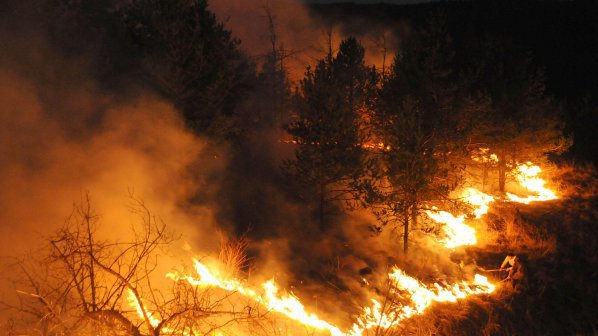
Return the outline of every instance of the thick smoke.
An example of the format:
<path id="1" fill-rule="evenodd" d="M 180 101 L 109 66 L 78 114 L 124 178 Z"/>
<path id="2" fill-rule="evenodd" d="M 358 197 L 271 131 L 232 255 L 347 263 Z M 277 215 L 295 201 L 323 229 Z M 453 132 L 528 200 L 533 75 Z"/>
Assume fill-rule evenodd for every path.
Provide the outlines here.
<path id="1" fill-rule="evenodd" d="M 304 204 L 292 191 L 280 170 L 281 161 L 292 156 L 293 148 L 278 141 L 282 136 L 282 129 L 254 131 L 233 149 L 213 145 L 211 139 L 200 138 L 187 129 L 179 111 L 137 79 L 128 78 L 126 73 L 113 79 L 120 85 L 106 85 L 106 79 L 97 68 L 100 46 L 85 47 L 87 54 L 64 53 L 64 46 L 54 46 L 56 39 L 46 35 L 44 27 L 35 24 L 39 13 L 10 25 L 5 23 L 0 31 L 0 42 L 3 52 L 0 63 L 0 255 L 14 255 L 34 248 L 61 226 L 76 202 L 89 192 L 93 207 L 101 217 L 104 233 L 116 237 L 126 237 L 129 228 L 136 220 L 127 207 L 130 193 L 140 199 L 198 254 L 216 250 L 218 243 L 214 233 L 219 230 L 235 236 L 247 233 L 251 240 L 249 250 L 256 269 L 252 270 L 254 279 L 275 277 L 280 283 L 296 285 L 308 303 L 343 301 L 358 307 L 359 293 L 366 291 L 361 280 L 375 268 L 383 272 L 385 265 L 395 262 L 399 247 L 391 238 L 379 239 L 366 230 L 374 218 L 366 213 L 355 213 L 324 234 L 319 232 Z M 218 16 L 242 41 L 242 46 L 257 60 L 269 50 L 266 8 L 271 11 L 279 43 L 291 55 L 285 60 L 292 79 L 298 80 L 308 64 L 312 65 L 327 53 L 329 42 L 334 49 L 344 36 L 359 34 L 349 27 L 313 18 L 308 9 L 298 2 L 284 1 L 261 2 L 253 1 L 218 0 L 210 3 Z M 387 33 L 387 67 L 396 44 L 392 35 L 382 28 L 360 33 L 360 37 L 368 52 L 367 63 L 381 65 L 380 36 Z M 338 318 L 337 306 L 327 304 L 320 310 Z"/>
<path id="2" fill-rule="evenodd" d="M 276 0 L 272 1 L 264 0 L 249 1 L 239 0 L 214 0 L 209 3 L 211 8 L 225 24 L 242 41 L 242 45 L 259 64 L 263 56 L 272 49 L 271 42 L 271 34 L 268 15 L 272 18 L 274 32 L 276 36 L 277 48 L 283 49 L 285 57 L 284 62 L 292 80 L 299 80 L 308 66 L 313 66 L 318 60 L 324 58 L 330 49 L 334 54 L 341 40 L 349 36 L 356 36 L 366 48 L 366 63 L 375 64 L 380 70 L 383 66 L 388 67 L 397 48 L 397 39 L 392 29 L 385 25 L 374 22 L 349 22 L 323 18 L 316 16 L 301 0 Z"/>
<path id="3" fill-rule="evenodd" d="M 454 273 L 454 265 L 447 256 L 439 256 L 423 247 L 419 250 L 414 248 L 413 258 L 405 260 L 400 251 L 402 244 L 396 231 L 389 228 L 383 236 L 374 235 L 368 228 L 377 219 L 366 211 L 351 212 L 339 215 L 329 229 L 323 233 L 319 229 L 313 212 L 295 195 L 280 171 L 281 161 L 292 157 L 294 148 L 278 141 L 284 136 L 280 129 L 265 129 L 251 134 L 230 159 L 220 191 L 221 208 L 226 209 L 218 213 L 218 222 L 237 228 L 237 234 L 247 233 L 251 239 L 250 252 L 257 271 L 267 277 L 276 276 L 278 280 L 296 287 L 311 304 L 317 296 L 323 302 L 341 301 L 355 307 L 359 307 L 360 293 L 366 292 L 362 277 L 384 281 L 386 267 L 397 262 L 413 273 L 438 276 Z M 331 47 L 334 54 L 341 39 L 355 35 L 366 49 L 366 64 L 388 69 L 398 45 L 397 32 L 406 29 L 401 22 L 392 27 L 386 22 L 348 22 L 318 16 L 301 2 L 292 0 L 263 1 L 215 0 L 210 2 L 210 7 L 241 42 L 241 46 L 260 63 L 264 55 L 271 50 L 268 13 L 272 18 L 278 46 L 290 54 L 284 61 L 291 80 L 295 82 L 300 79 L 308 65 L 314 66 L 318 60 L 325 57 Z M 339 317 L 333 305 L 321 305 L 320 310 L 333 316 Z M 434 264 L 439 266 L 421 267 Z"/>
<path id="4" fill-rule="evenodd" d="M 180 115 L 170 104 L 140 85 L 131 85 L 125 90 L 106 90 L 94 75 L 94 58 L 86 55 L 68 56 L 49 42 L 50 38 L 29 18 L 24 15 L 10 27 L 4 26 L 0 36 L 3 52 L 0 65 L 0 255 L 14 255 L 36 247 L 59 227 L 72 210 L 73 204 L 88 194 L 105 230 L 115 238 L 125 239 L 127 230 L 137 219 L 129 212 L 130 194 L 140 199 L 174 231 L 183 235 L 190 244 L 203 247 L 215 247 L 213 240 L 202 240 L 201 233 L 215 229 L 211 207 L 193 205 L 188 201 L 202 188 L 207 195 L 213 187 L 207 181 L 197 178 L 221 167 L 222 163 L 205 151 L 207 142 L 194 135 L 186 128 Z"/>

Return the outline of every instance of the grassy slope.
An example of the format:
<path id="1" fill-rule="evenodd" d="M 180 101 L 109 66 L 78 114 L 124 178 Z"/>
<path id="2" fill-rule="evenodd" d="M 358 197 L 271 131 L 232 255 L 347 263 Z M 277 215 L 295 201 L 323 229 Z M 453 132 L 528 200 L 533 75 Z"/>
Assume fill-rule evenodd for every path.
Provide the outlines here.
<path id="1" fill-rule="evenodd" d="M 517 292 L 505 285 L 492 295 L 473 298 L 456 304 L 437 305 L 426 314 L 409 322 L 403 334 L 422 335 L 435 334 L 452 335 L 593 335 L 598 333 L 598 197 L 584 198 L 572 198 L 564 200 L 518 206 L 521 212 L 522 222 L 515 228 L 512 236 L 519 239 L 498 240 L 499 244 L 495 244 L 469 251 L 482 266 L 496 267 L 507 252 L 515 253 L 527 260 L 527 283 Z M 515 206 L 506 204 L 494 213 L 506 221 L 512 220 Z M 544 242 L 555 242 L 552 246 Z"/>

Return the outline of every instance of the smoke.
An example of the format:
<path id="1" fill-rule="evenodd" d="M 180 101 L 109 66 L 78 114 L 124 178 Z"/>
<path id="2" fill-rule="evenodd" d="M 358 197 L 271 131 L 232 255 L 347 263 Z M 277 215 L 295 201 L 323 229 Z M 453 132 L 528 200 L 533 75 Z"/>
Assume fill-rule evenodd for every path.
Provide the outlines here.
<path id="1" fill-rule="evenodd" d="M 377 269 L 384 272 L 384 266 L 398 261 L 399 246 L 391 235 L 382 238 L 371 235 L 366 226 L 376 220 L 365 212 L 339 218 L 342 223 L 323 234 L 316 229 L 309 212 L 288 185 L 280 170 L 281 161 L 291 156 L 293 148 L 280 143 L 281 130 L 263 130 L 250 134 L 235 150 L 197 136 L 187 129 L 179 111 L 137 78 L 112 73 L 108 78 L 120 85 L 106 85 L 107 79 L 97 67 L 101 53 L 95 54 L 106 41 L 69 41 L 87 53 L 65 52 L 65 46 L 56 44 L 56 39 L 47 35 L 43 24 L 36 24 L 39 13 L 15 22 L 5 21 L 0 30 L 0 43 L 3 53 L 0 59 L 0 256 L 15 255 L 34 248 L 61 226 L 75 203 L 88 192 L 96 212 L 101 216 L 102 234 L 119 238 L 126 237 L 129 228 L 137 219 L 128 209 L 130 193 L 142 201 L 199 254 L 218 249 L 214 232 L 220 230 L 232 235 L 247 233 L 251 239 L 249 253 L 255 264 L 254 274 L 257 279 L 275 277 L 280 283 L 298 287 L 308 303 L 342 301 L 358 308 L 359 293 L 366 293 L 362 280 Z M 365 33 L 347 25 L 318 19 L 301 3 L 284 0 L 267 3 L 249 1 L 219 0 L 210 4 L 219 17 L 242 41 L 242 46 L 257 60 L 269 50 L 268 30 L 265 7 L 271 11 L 279 44 L 289 53 L 285 62 L 293 80 L 300 78 L 307 65 L 313 64 L 348 35 L 358 35 L 367 50 L 367 63 L 381 65 L 380 33 L 386 37 L 386 52 L 391 56 L 396 44 L 394 35 L 374 24 Z M 412 264 L 430 264 L 428 254 L 416 252 Z M 338 317 L 338 306 L 326 305 L 322 310 L 325 315 Z M 110 57 L 125 57 L 115 52 Z M 381 273 L 370 276 L 383 278 Z M 61 35 L 59 41 L 69 37 Z"/>
<path id="2" fill-rule="evenodd" d="M 402 243 L 397 232 L 390 227 L 380 236 L 374 234 L 367 228 L 378 220 L 369 212 L 361 211 L 339 214 L 325 233 L 321 232 L 309 207 L 293 193 L 279 168 L 284 159 L 292 158 L 294 147 L 279 142 L 283 135 L 280 129 L 257 130 L 246 139 L 229 159 L 219 194 L 220 210 L 217 214 L 218 223 L 236 228 L 237 234 L 247 233 L 251 241 L 249 251 L 253 266 L 253 279 L 276 277 L 278 282 L 300 293 L 304 302 L 319 306 L 319 312 L 331 318 L 339 318 L 338 307 L 317 302 L 342 302 L 343 307 L 360 307 L 371 295 L 372 288 L 365 285 L 365 281 L 381 284 L 385 283 L 387 266 L 395 263 L 416 276 L 441 278 L 456 275 L 456 268 L 449 255 L 438 255 L 436 246 L 422 244 L 421 249 L 411 243 L 411 256 L 407 259 L 402 253 Z M 241 47 L 260 64 L 266 54 L 272 50 L 268 14 L 272 18 L 277 47 L 285 52 L 284 64 L 293 83 L 299 80 L 308 66 L 323 58 L 331 47 L 334 54 L 342 38 L 356 36 L 366 49 L 366 64 L 388 69 L 398 45 L 398 32 L 408 28 L 402 23 L 374 22 L 370 20 L 356 20 L 349 22 L 334 15 L 320 16 L 302 2 L 291 0 L 264 1 L 212 0 L 209 6 L 241 42 Z M 412 238 L 424 241 L 430 239 L 416 234 Z"/>
<path id="3" fill-rule="evenodd" d="M 194 209 L 188 213 L 180 209 L 195 190 L 194 180 L 188 169 L 197 159 L 201 152 L 202 143 L 185 129 L 182 121 L 169 104 L 148 95 L 133 98 L 128 104 L 108 104 L 95 124 L 79 131 L 77 136 L 70 135 L 69 128 L 82 123 L 80 118 L 91 112 L 84 106 L 94 106 L 96 102 L 112 99 L 96 92 L 86 92 L 89 88 L 69 92 L 63 99 L 77 99 L 80 106 L 79 113 L 73 116 L 73 124 L 64 124 L 58 110 L 41 102 L 34 82 L 2 69 L 0 73 L 0 104 L 4 107 L 1 115 L 0 162 L 1 206 L 0 214 L 2 245 L 2 255 L 31 245 L 26 241 L 49 234 L 61 224 L 70 212 L 73 202 L 79 200 L 83 194 L 89 192 L 94 206 L 108 230 L 117 236 L 124 233 L 132 219 L 127 210 L 128 194 L 132 191 L 136 197 L 144 200 L 149 208 L 192 240 L 200 227 L 206 228 L 212 225 L 210 211 L 206 209 Z"/>
<path id="4" fill-rule="evenodd" d="M 209 182 L 197 178 L 221 167 L 222 162 L 207 149 L 209 141 L 198 137 L 187 130 L 181 117 L 171 104 L 141 85 L 132 84 L 125 90 L 107 90 L 96 77 L 96 59 L 87 55 L 73 56 L 53 44 L 43 29 L 35 24 L 37 16 L 22 15 L 2 27 L 0 37 L 3 53 L 0 61 L 0 222 L 0 255 L 15 255 L 36 247 L 59 227 L 72 210 L 73 204 L 89 193 L 93 207 L 101 217 L 103 232 L 122 240 L 136 219 L 129 211 L 130 194 L 141 200 L 174 231 L 184 236 L 190 244 L 206 248 L 215 247 L 218 242 L 202 239 L 201 233 L 215 228 L 212 206 L 192 204 L 188 201 L 202 188 L 205 194 L 212 192 Z"/>
<path id="5" fill-rule="evenodd" d="M 272 27 L 276 37 L 277 48 L 283 50 L 284 64 L 292 81 L 300 79 L 309 65 L 313 65 L 327 54 L 330 48 L 334 54 L 341 40 L 350 36 L 356 36 L 366 49 L 366 64 L 375 65 L 380 69 L 388 67 L 397 48 L 397 38 L 395 32 L 388 25 L 370 21 L 348 22 L 332 18 L 324 18 L 313 13 L 307 5 L 298 0 L 276 0 L 272 1 L 264 0 L 254 1 L 232 0 L 211 0 L 210 7 L 227 28 L 242 41 L 242 46 L 259 64 L 267 53 L 272 50 L 269 20 L 269 15 L 273 23 Z"/>

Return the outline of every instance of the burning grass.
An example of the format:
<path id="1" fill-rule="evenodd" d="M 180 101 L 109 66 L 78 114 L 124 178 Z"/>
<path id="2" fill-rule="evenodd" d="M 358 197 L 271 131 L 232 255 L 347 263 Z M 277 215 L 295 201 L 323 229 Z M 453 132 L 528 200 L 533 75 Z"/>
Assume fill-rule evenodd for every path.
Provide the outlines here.
<path id="1" fill-rule="evenodd" d="M 307 333 L 317 335 L 413 335 L 436 334 L 467 335 L 497 335 L 536 332 L 550 334 L 554 329 L 566 333 L 575 330 L 588 331 L 595 327 L 595 303 L 582 301 L 587 297 L 597 298 L 596 282 L 587 281 L 596 277 L 595 235 L 596 198 L 524 202 L 505 202 L 469 187 L 460 196 L 469 204 L 462 214 L 433 210 L 427 213 L 430 218 L 445 225 L 445 234 L 450 240 L 437 240 L 430 243 L 433 248 L 411 251 L 418 256 L 428 255 L 433 264 L 398 254 L 370 269 L 368 261 L 355 269 L 344 267 L 338 257 L 333 272 L 339 285 L 317 305 L 307 294 L 308 282 L 296 282 L 292 291 L 273 278 L 263 281 L 249 274 L 250 262 L 247 256 L 248 241 L 243 238 L 236 240 L 221 239 L 221 246 L 216 258 L 195 258 L 187 269 L 170 262 L 169 267 L 174 270 L 162 275 L 157 273 L 159 247 L 173 242 L 165 233 L 163 224 L 140 201 L 135 209 L 143 224 L 129 244 L 93 240 L 98 218 L 90 212 L 89 202 L 78 210 L 54 243 L 65 244 L 66 248 L 55 245 L 54 261 L 64 267 L 47 269 L 53 279 L 67 278 L 67 282 L 41 282 L 26 267 L 22 268 L 25 281 L 20 282 L 21 302 L 40 311 L 49 310 L 51 315 L 37 324 L 62 330 L 87 330 L 91 324 L 112 325 L 111 330 L 136 335 L 198 335 L 223 333 L 261 335 L 282 335 Z M 501 276 L 487 273 L 484 267 L 497 267 L 505 253 L 516 253 L 525 263 L 527 280 L 514 290 L 501 281 Z M 538 323 L 546 317 L 564 316 L 575 323 L 556 319 L 554 323 Z M 331 302 L 343 297 L 351 304 L 342 307 Z M 575 315 L 569 307 L 581 306 L 585 315 Z M 379 269 L 389 264 L 399 264 L 383 272 Z M 452 261 L 440 259 L 443 254 L 450 254 Z M 478 236 L 483 236 L 483 244 L 475 246 Z M 58 307 L 48 304 L 48 299 L 62 304 Z M 260 277 L 270 270 L 262 268 Z M 557 304 L 559 300 L 567 302 L 565 306 Z M 347 253 L 357 252 L 347 247 Z"/>

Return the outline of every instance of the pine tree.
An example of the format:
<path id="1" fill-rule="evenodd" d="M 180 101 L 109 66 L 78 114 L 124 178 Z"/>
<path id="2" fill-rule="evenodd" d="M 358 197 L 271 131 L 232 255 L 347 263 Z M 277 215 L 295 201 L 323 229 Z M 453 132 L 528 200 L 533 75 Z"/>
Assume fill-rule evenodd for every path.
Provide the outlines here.
<path id="1" fill-rule="evenodd" d="M 415 34 L 409 41 L 405 41 L 401 50 L 396 56 L 390 72 L 382 85 L 376 111 L 376 117 L 381 137 L 388 149 L 382 152 L 382 160 L 380 177 L 382 181 L 376 204 L 371 204 L 383 224 L 390 222 L 400 223 L 403 227 L 403 235 L 404 253 L 408 251 L 409 233 L 418 227 L 418 218 L 421 210 L 448 199 L 450 192 L 459 184 L 462 165 L 463 142 L 467 131 L 461 121 L 461 115 L 469 103 L 462 93 L 463 86 L 460 82 L 458 74 L 453 70 L 451 40 L 448 34 L 443 20 L 435 20 L 425 29 Z"/>
<path id="2" fill-rule="evenodd" d="M 498 156 L 498 161 L 492 168 L 497 171 L 499 193 L 504 193 L 507 174 L 517 163 L 528 161 L 543 161 L 547 154 L 560 154 L 568 148 L 569 143 L 562 133 L 564 125 L 560 117 L 560 107 L 546 95 L 543 73 L 533 67 L 531 54 L 519 50 L 513 44 L 494 38 L 488 38 L 482 46 L 485 53 L 477 65 L 474 88 L 486 95 L 489 102 L 488 107 L 478 114 L 473 122 L 472 142 L 475 146 L 488 148 Z"/>
<path id="3" fill-rule="evenodd" d="M 237 105 L 242 99 L 253 71 L 246 58 L 239 49 L 239 43 L 207 7 L 207 0 L 173 0 L 169 1 L 151 0 L 134 0 L 122 8 L 123 19 L 129 30 L 132 38 L 144 56 L 145 69 L 152 84 L 168 98 L 173 100 L 178 108 L 182 110 L 189 125 L 197 132 L 221 135 L 226 132 L 224 125 L 227 118 L 233 114 Z"/>
<path id="4" fill-rule="evenodd" d="M 371 86 L 375 84 L 375 78 L 372 74 L 372 69 L 364 65 L 364 49 L 355 38 L 349 38 L 341 42 L 337 56 L 329 55 L 318 62 L 315 69 L 308 68 L 304 78 L 300 83 L 300 88 L 294 97 L 295 119 L 287 126 L 287 130 L 297 144 L 294 159 L 286 162 L 284 169 L 299 186 L 304 198 L 317 204 L 318 221 L 322 230 L 327 227 L 332 204 L 336 204 L 340 201 L 352 202 L 355 198 L 353 184 L 362 173 L 365 152 L 360 134 L 360 125 L 361 115 L 369 104 Z"/>

